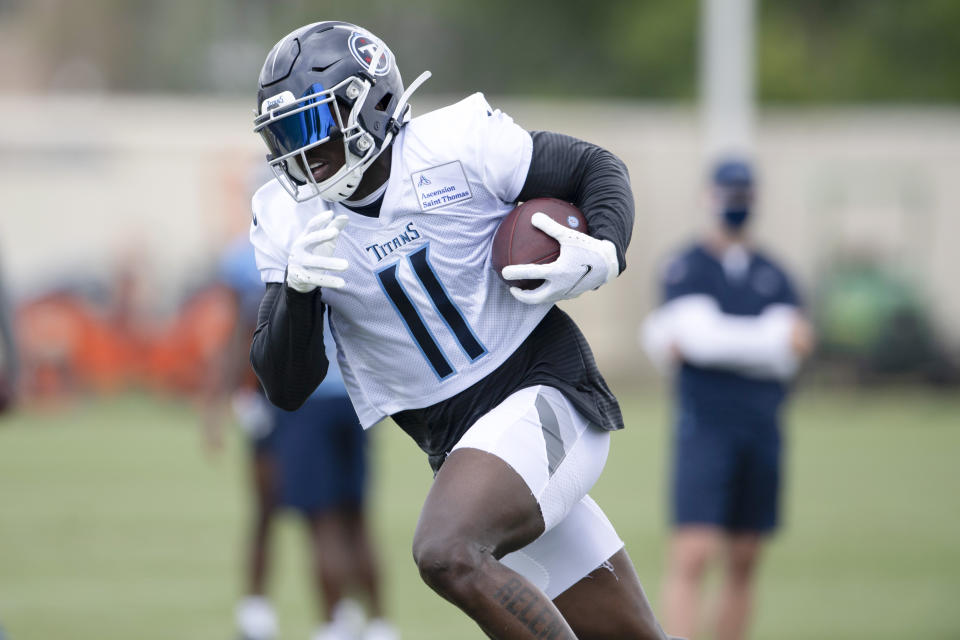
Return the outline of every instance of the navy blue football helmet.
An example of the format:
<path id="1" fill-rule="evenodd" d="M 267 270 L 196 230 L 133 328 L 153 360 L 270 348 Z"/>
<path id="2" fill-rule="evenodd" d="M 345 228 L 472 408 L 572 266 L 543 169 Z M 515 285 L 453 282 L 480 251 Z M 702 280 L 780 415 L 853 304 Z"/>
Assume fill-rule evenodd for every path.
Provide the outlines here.
<path id="1" fill-rule="evenodd" d="M 358 26 L 346 22 L 325 21 L 304 26 L 285 36 L 270 50 L 260 73 L 253 131 L 261 135 L 268 148 L 267 160 L 277 179 L 295 200 L 302 201 L 318 196 L 327 201 L 342 201 L 353 194 L 370 164 L 385 150 L 404 123 L 410 119 L 409 97 L 430 74 L 426 71 L 405 92 L 400 74 L 391 51 L 380 39 Z M 336 139 L 343 140 L 346 162 L 333 176 L 318 183 L 314 178 L 305 153 L 317 146 Z"/>

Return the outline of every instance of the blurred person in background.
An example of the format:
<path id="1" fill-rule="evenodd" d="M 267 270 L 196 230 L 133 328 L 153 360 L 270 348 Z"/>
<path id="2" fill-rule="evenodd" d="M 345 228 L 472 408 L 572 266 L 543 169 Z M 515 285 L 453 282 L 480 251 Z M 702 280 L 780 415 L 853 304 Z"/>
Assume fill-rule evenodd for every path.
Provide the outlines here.
<path id="1" fill-rule="evenodd" d="M 245 236 L 230 244 L 221 261 L 220 280 L 228 290 L 238 323 L 212 377 L 205 410 L 206 444 L 215 450 L 221 446 L 223 398 L 230 396 L 232 408 L 250 443 L 253 507 L 247 546 L 245 595 L 235 611 L 241 640 L 265 640 L 277 636 L 278 623 L 267 594 L 272 525 L 280 508 L 289 507 L 303 516 L 308 526 L 317 599 L 326 622 L 317 629 L 312 640 L 396 640 L 400 636 L 384 618 L 378 563 L 371 543 L 365 511 L 367 491 L 367 443 L 336 366 L 299 411 L 289 412 L 275 408 L 263 397 L 248 361 L 250 340 L 256 325 L 257 308 L 264 289 L 256 267 L 253 248 Z"/>
<path id="2" fill-rule="evenodd" d="M 15 400 L 19 375 L 19 353 L 14 331 L 14 311 L 11 300 L 6 289 L 4 274 L 0 268 L 0 415 L 10 408 Z"/>
<path id="3" fill-rule="evenodd" d="M 451 105 L 412 119 L 406 100 L 430 74 L 424 73 L 405 89 L 389 47 L 364 29 L 342 22 L 319 22 L 290 32 L 270 51 L 260 73 L 255 126 L 269 148 L 268 161 L 277 177 L 254 194 L 251 236 L 266 287 L 250 358 L 270 400 L 282 407 L 297 408 L 328 373 L 323 338 L 333 332 L 343 376 L 365 428 L 389 416 L 417 442 L 435 472 L 413 539 L 413 556 L 424 582 L 471 617 L 490 638 L 609 638 L 664 639 L 621 538 L 588 492 L 604 468 L 613 430 L 623 428 L 623 417 L 578 326 L 554 304 L 600 287 L 620 275 L 633 221 L 633 199 L 626 167 L 615 155 L 593 144 L 548 131 L 527 132 L 477 93 Z M 490 266 L 491 244 L 498 225 L 517 204 L 541 196 L 561 198 L 576 205 L 586 217 L 591 235 L 564 227 L 541 212 L 532 215 L 532 224 L 559 241 L 559 258 L 548 264 L 507 266 L 504 278 L 545 280 L 534 290 L 509 287 Z"/>
<path id="4" fill-rule="evenodd" d="M 766 254 L 751 246 L 747 230 L 755 204 L 753 167 L 739 159 L 723 159 L 714 166 L 709 196 L 714 218 L 710 232 L 669 260 L 662 276 L 662 305 L 643 322 L 640 341 L 653 362 L 674 376 L 676 405 L 671 506 L 673 531 L 671 536 L 663 598 L 665 628 L 671 633 L 693 639 L 701 620 L 700 592 L 708 566 L 717 560 L 723 568 L 713 633 L 715 640 L 737 640 L 746 636 L 752 603 L 754 578 L 764 540 L 777 527 L 781 473 L 781 410 L 791 380 L 813 346 L 813 335 L 790 277 Z"/>

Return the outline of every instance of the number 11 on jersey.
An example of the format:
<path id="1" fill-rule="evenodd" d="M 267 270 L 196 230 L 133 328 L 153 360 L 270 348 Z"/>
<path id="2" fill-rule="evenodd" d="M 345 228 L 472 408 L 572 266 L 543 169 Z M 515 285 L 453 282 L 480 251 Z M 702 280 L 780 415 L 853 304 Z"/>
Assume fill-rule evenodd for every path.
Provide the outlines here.
<path id="1" fill-rule="evenodd" d="M 398 262 L 379 270 L 376 275 L 385 293 L 417 346 L 439 379 L 443 380 L 456 373 L 451 363 L 431 332 L 419 310 L 407 294 L 397 275 Z M 449 296 L 430 263 L 429 254 L 429 243 L 406 257 L 413 271 L 430 300 L 435 311 L 444 322 L 466 356 L 473 362 L 484 356 L 487 352 L 470 327 L 460 310 Z"/>

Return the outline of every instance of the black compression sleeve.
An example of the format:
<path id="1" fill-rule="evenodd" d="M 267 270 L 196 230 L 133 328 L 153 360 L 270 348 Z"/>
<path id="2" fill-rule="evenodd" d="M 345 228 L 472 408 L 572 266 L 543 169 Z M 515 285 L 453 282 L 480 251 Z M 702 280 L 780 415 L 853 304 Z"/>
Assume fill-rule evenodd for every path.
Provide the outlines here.
<path id="1" fill-rule="evenodd" d="M 624 163 L 612 153 L 598 146 L 569 136 L 547 131 L 535 131 L 531 133 L 533 141 L 532 159 L 526 180 L 517 199 L 523 201 L 538 197 L 553 197 L 573 203 L 585 214 L 591 236 L 611 241 L 616 247 L 620 271 L 626 269 L 625 252 L 631 238 L 634 215 L 634 202 L 628 172 Z"/>
<path id="2" fill-rule="evenodd" d="M 269 283 L 259 308 L 257 325 L 251 346 L 250 361 L 267 397 L 274 405 L 289 411 L 299 408 L 325 377 L 329 364 L 325 354 L 323 339 L 323 317 L 324 307 L 318 290 L 308 293 L 299 293 L 280 283 Z"/>

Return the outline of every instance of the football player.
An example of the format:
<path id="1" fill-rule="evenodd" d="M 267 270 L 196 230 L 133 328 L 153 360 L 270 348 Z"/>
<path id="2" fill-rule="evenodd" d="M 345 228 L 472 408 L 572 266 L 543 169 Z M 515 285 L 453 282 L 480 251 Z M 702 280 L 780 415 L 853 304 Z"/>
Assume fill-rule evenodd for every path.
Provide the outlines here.
<path id="1" fill-rule="evenodd" d="M 344 22 L 319 22 L 294 30 L 271 49 L 260 72 L 255 124 L 268 149 L 268 162 L 277 177 L 254 194 L 251 236 L 266 289 L 250 357 L 270 400 L 285 409 L 296 409 L 323 378 L 329 364 L 323 352 L 323 316 L 327 313 L 343 377 L 364 428 L 390 416 L 425 451 L 436 474 L 414 534 L 413 554 L 423 580 L 439 594 L 459 607 L 492 638 L 663 638 L 623 544 L 608 519 L 587 493 L 605 466 L 611 432 L 623 427 L 619 405 L 609 390 L 577 325 L 554 304 L 604 285 L 621 273 L 633 223 L 633 198 L 625 165 L 611 153 L 589 143 L 553 132 L 527 132 L 478 94 L 413 119 L 407 101 L 429 74 L 422 74 L 405 90 L 391 49 L 368 31 Z M 530 291 L 506 286 L 490 266 L 491 241 L 501 219 L 519 203 L 543 195 L 573 202 L 587 216 L 589 235 L 568 230 L 540 213 L 532 223 L 558 240 L 562 249 L 555 263 L 505 267 L 506 279 L 544 279 L 544 285 Z"/>
<path id="2" fill-rule="evenodd" d="M 801 312 L 798 297 L 788 275 L 764 253 L 750 246 L 747 230 L 754 206 L 755 189 L 752 167 L 740 159 L 725 159 L 716 165 L 711 179 L 712 229 L 708 236 L 682 251 L 668 263 L 663 276 L 663 303 L 643 324 L 642 340 L 650 357 L 662 367 L 676 373 L 677 398 L 672 499 L 672 535 L 664 594 L 666 629 L 692 638 L 699 618 L 698 594 L 708 565 L 722 554 L 723 576 L 713 638 L 735 640 L 746 636 L 753 581 L 763 541 L 777 525 L 781 448 L 779 414 L 790 380 L 813 345 L 812 330 Z"/>
<path id="3" fill-rule="evenodd" d="M 268 405 L 255 386 L 244 379 L 250 367 L 245 361 L 263 290 L 250 243 L 245 236 L 229 246 L 220 263 L 220 278 L 231 294 L 238 322 L 234 338 L 222 355 L 221 370 L 211 379 L 222 395 L 233 388 L 233 407 L 250 443 L 253 509 L 246 555 L 246 594 L 235 611 L 241 640 L 269 640 L 277 636 L 277 619 L 266 592 L 271 531 L 280 507 L 290 508 L 300 514 L 308 528 L 314 583 L 325 622 L 314 633 L 313 640 L 396 640 L 399 636 L 383 614 L 378 565 L 365 514 L 367 494 L 367 443 L 335 363 L 324 380 L 296 412 L 287 412 Z M 219 419 L 208 407 L 206 428 L 218 430 Z M 328 340 L 329 353 L 334 353 L 333 340 Z"/>

